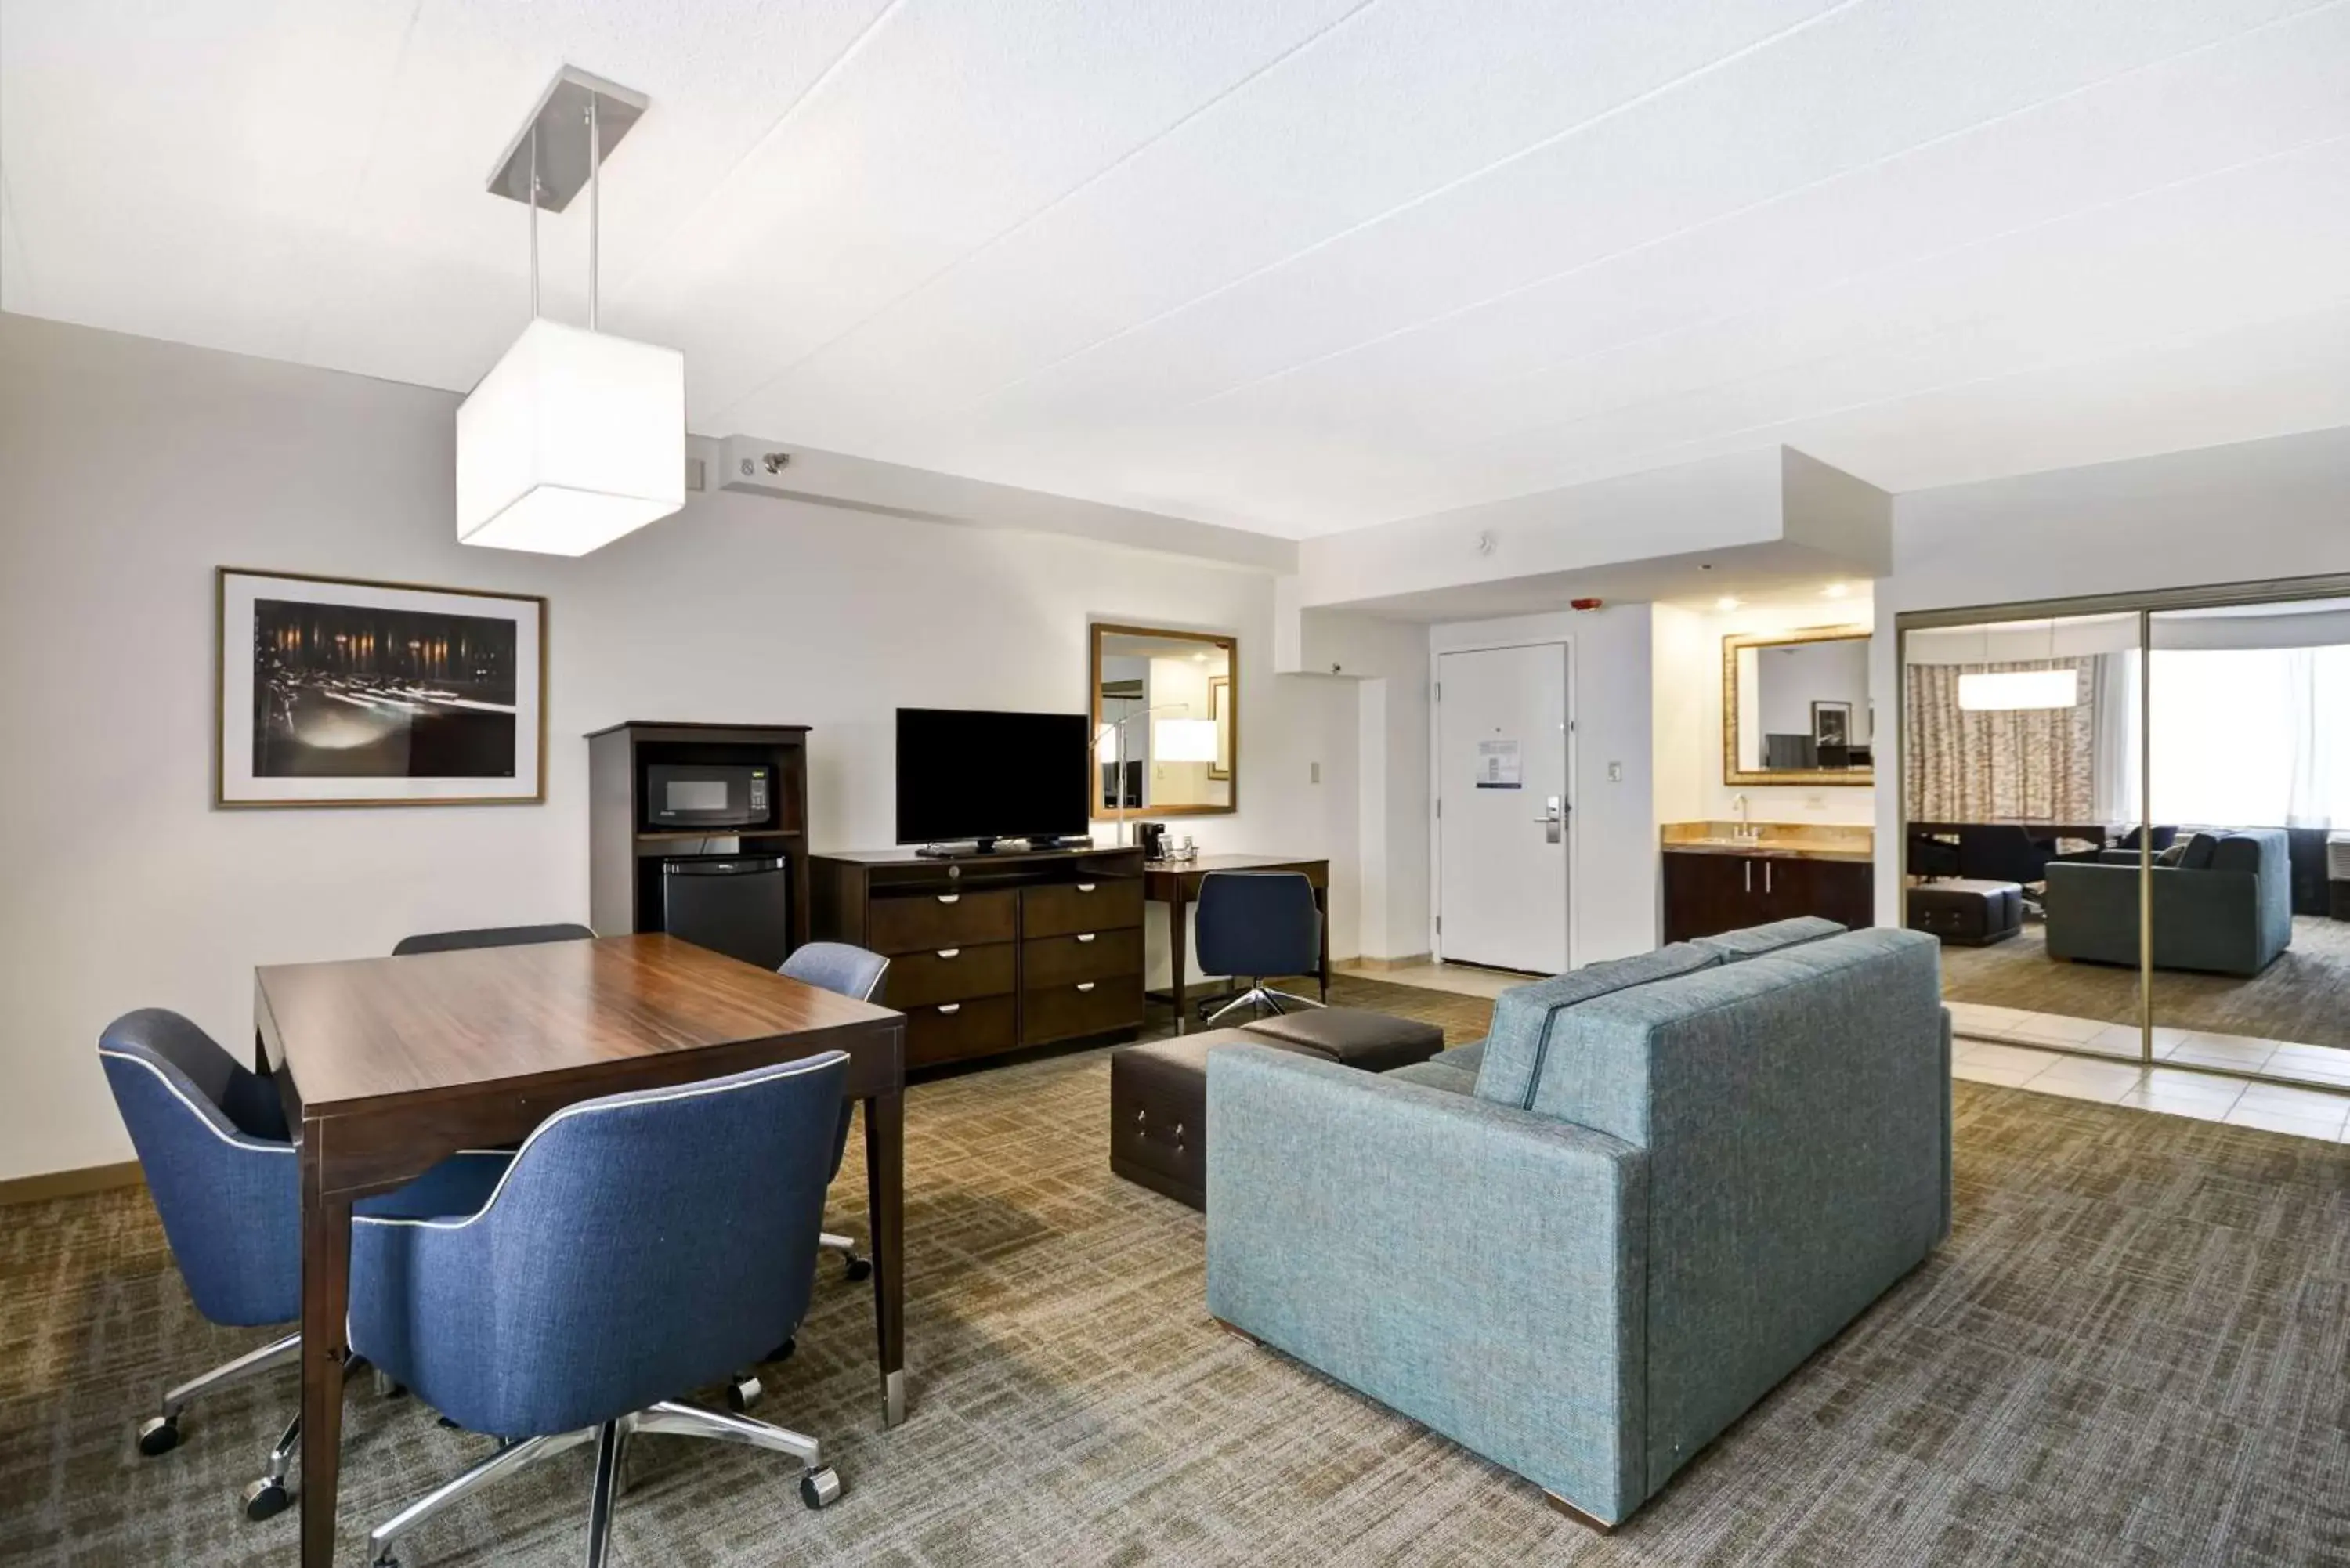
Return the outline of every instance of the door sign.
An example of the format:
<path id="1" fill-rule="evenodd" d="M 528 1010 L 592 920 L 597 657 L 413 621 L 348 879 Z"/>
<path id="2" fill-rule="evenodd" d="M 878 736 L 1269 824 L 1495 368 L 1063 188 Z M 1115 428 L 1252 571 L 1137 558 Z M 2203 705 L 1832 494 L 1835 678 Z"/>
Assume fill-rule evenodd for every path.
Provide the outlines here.
<path id="1" fill-rule="evenodd" d="M 1520 742 L 1515 740 L 1479 741 L 1475 788 L 1520 790 L 1523 786 Z"/>

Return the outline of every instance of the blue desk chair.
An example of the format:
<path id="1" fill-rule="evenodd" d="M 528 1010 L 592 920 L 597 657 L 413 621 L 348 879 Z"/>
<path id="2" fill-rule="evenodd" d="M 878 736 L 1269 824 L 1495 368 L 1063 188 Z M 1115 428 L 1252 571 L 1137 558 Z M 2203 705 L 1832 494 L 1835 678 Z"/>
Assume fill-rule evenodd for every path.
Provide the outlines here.
<path id="1" fill-rule="evenodd" d="M 1279 1015 L 1284 1002 L 1320 1008 L 1321 1002 L 1268 987 L 1265 978 L 1315 972 L 1320 965 L 1320 918 L 1309 878 L 1296 872 L 1212 872 L 1202 877 L 1196 905 L 1195 945 L 1201 968 L 1207 974 L 1249 978 L 1250 986 L 1204 1021 L 1211 1024 L 1238 1008 L 1262 1006 Z"/>
<path id="2" fill-rule="evenodd" d="M 515 945 L 526 945 L 574 940 L 592 940 L 596 934 L 588 927 L 576 924 L 548 924 L 467 929 L 414 934 L 400 940 L 392 950 L 393 956 Z"/>
<path id="3" fill-rule="evenodd" d="M 795 950 L 777 970 L 786 977 L 861 1001 L 870 1001 L 879 987 L 890 960 L 849 943 L 810 942 Z M 853 1238 L 825 1232 L 819 1236 L 820 1248 L 843 1253 L 847 1279 L 864 1281 L 873 1272 L 870 1261 L 858 1255 Z M 853 1118 L 853 1103 L 842 1103 L 831 1159 L 831 1175 L 836 1180 L 843 1164 Z"/>
<path id="4" fill-rule="evenodd" d="M 196 1307 L 209 1321 L 230 1326 L 281 1325 L 299 1316 L 300 1250 L 297 1159 L 275 1083 L 244 1068 L 197 1025 L 172 1011 L 145 1008 L 116 1019 L 99 1035 L 99 1056 L 174 1257 Z M 152 1458 L 178 1446 L 182 1414 L 192 1400 L 296 1361 L 299 1334 L 286 1334 L 164 1392 L 160 1411 L 139 1428 L 139 1451 Z M 380 1214 L 463 1212 L 478 1206 L 505 1167 L 506 1155 L 458 1155 L 401 1190 L 366 1201 L 361 1210 Z M 264 1474 L 242 1494 L 245 1513 L 257 1521 L 279 1512 L 292 1500 L 285 1478 L 300 1437 L 296 1414 L 269 1454 Z"/>
<path id="5" fill-rule="evenodd" d="M 351 1345 L 459 1426 L 501 1438 L 497 1451 L 370 1532 L 372 1562 L 390 1565 L 396 1542 L 419 1523 L 494 1480 L 591 1440 L 598 1447 L 586 1557 L 590 1568 L 604 1563 L 625 1445 L 638 1435 L 660 1434 L 727 1440 L 785 1454 L 800 1461 L 802 1501 L 827 1507 L 841 1490 L 815 1438 L 744 1417 L 685 1406 L 676 1396 L 719 1381 L 791 1334 L 807 1306 L 847 1056 L 837 1051 L 702 1083 L 588 1100 L 558 1111 L 527 1138 L 486 1203 L 461 1220 L 359 1219 L 353 1227 Z"/>

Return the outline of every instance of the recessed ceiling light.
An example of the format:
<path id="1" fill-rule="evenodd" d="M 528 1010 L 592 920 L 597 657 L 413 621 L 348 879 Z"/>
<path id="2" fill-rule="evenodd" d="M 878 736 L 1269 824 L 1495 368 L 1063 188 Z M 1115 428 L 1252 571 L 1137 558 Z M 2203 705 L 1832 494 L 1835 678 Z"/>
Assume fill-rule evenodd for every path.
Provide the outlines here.
<path id="1" fill-rule="evenodd" d="M 1848 590 L 1846 584 L 1838 582 L 1828 585 L 1823 591 L 1825 597 L 1838 598 L 1845 597 Z"/>
<path id="2" fill-rule="evenodd" d="M 1723 596 L 1716 601 L 1716 607 L 1719 611 L 1727 612 L 1740 608 L 1742 601 L 1732 596 Z"/>

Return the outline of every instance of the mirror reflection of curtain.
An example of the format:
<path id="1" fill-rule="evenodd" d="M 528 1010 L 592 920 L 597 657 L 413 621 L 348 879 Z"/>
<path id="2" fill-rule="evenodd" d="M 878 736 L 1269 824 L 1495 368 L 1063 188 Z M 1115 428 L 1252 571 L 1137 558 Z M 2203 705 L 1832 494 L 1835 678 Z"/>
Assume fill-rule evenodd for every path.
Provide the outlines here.
<path id="1" fill-rule="evenodd" d="M 2091 671 L 2107 655 L 2068 659 L 1960 664 L 1909 664 L 1905 671 L 1908 733 L 1902 752 L 1908 816 L 1919 821 L 1988 821 L 2004 817 L 2082 818 L 2097 814 L 2098 692 Z M 1958 705 L 1958 680 L 1963 673 L 2070 669 L 2081 673 L 2081 702 L 2072 709 L 1967 711 Z"/>

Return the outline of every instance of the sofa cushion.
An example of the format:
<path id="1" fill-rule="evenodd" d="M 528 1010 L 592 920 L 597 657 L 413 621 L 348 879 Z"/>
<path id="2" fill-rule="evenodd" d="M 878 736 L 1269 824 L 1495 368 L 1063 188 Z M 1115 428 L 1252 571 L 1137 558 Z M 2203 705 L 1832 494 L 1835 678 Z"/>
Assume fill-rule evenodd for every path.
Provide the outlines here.
<path id="1" fill-rule="evenodd" d="M 1712 967 L 1722 961 L 1721 952 L 1683 942 L 1632 957 L 1591 964 L 1570 972 L 1505 991 L 1496 1001 L 1492 1028 L 1477 1074 L 1475 1094 L 1482 1100 L 1522 1107 L 1532 1104 L 1556 1016 L 1581 1002 L 1630 988 Z"/>
<path id="2" fill-rule="evenodd" d="M 1430 1087 L 1452 1094 L 1466 1096 L 1473 1095 L 1476 1079 L 1475 1072 L 1445 1063 L 1441 1055 L 1392 1070 L 1380 1076 Z"/>
<path id="3" fill-rule="evenodd" d="M 2208 863 L 2208 868 L 2217 871 L 2234 871 L 2257 874 L 2262 870 L 2262 838 L 2249 833 L 2235 833 L 2220 837 L 2213 846 Z"/>
<path id="4" fill-rule="evenodd" d="M 2191 845 L 2192 839 L 2174 842 L 2170 846 L 2160 851 L 2154 857 L 2155 864 L 2168 867 L 2179 867 Z"/>
<path id="5" fill-rule="evenodd" d="M 1691 945 L 1718 952 L 1724 962 L 1736 962 L 1846 933 L 1846 928 L 1835 921 L 1816 917 L 1799 917 L 1695 940 Z"/>
<path id="6" fill-rule="evenodd" d="M 2199 831 L 2192 836 L 2178 863 L 2182 869 L 2198 870 L 2210 868 L 2220 840 L 2216 835 Z"/>

